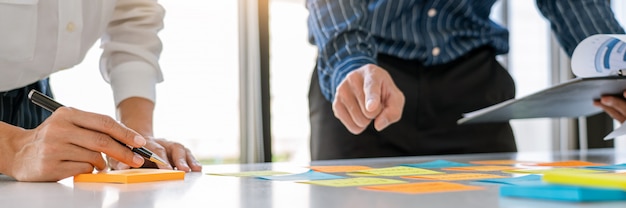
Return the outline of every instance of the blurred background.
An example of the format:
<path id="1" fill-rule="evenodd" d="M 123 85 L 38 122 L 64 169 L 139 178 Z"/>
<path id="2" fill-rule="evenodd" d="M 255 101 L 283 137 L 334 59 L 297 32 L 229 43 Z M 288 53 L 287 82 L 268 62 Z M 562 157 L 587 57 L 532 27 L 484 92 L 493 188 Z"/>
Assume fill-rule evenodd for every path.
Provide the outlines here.
<path id="1" fill-rule="evenodd" d="M 310 160 L 309 153 L 308 90 L 311 73 L 315 64 L 316 48 L 308 43 L 306 21 L 308 13 L 304 0 L 261 0 L 257 1 L 241 0 L 192 0 L 185 3 L 178 1 L 160 1 L 166 10 L 165 27 L 160 34 L 165 47 L 160 61 L 166 81 L 157 85 L 157 105 L 155 115 L 155 136 L 177 141 L 189 147 L 203 164 L 212 164 L 273 161 L 306 162 Z M 511 53 L 500 57 L 500 61 L 508 68 L 516 81 L 518 97 L 533 93 L 568 79 L 568 59 L 554 42 L 548 23 L 539 13 L 533 1 L 500 0 L 492 9 L 493 20 L 510 28 Z M 82 63 L 71 70 L 53 74 L 51 82 L 56 99 L 67 105 L 116 117 L 109 85 L 103 81 L 98 68 L 101 50 L 96 43 Z M 518 144 L 519 151 L 551 151 L 584 148 L 588 146 L 580 140 L 581 129 L 593 126 L 578 119 L 527 119 L 512 121 Z M 619 1 L 612 1 L 617 18 L 626 26 L 626 4 Z M 600 141 L 601 137 L 589 136 L 588 141 L 600 142 L 600 146 L 614 146 L 621 149 L 623 139 L 617 139 L 615 143 Z"/>

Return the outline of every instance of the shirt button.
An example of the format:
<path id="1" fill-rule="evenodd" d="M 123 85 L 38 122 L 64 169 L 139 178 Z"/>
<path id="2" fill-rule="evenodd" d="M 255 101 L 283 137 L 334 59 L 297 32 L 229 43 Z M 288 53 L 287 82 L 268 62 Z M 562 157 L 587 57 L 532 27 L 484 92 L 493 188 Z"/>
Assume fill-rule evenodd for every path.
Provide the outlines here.
<path id="1" fill-rule="evenodd" d="M 66 30 L 69 32 L 73 32 L 75 29 L 75 24 L 73 22 L 69 22 L 66 26 Z"/>
<path id="2" fill-rule="evenodd" d="M 433 17 L 437 14 L 437 10 L 433 8 L 432 8 L 428 10 L 427 14 L 429 17 Z"/>
<path id="3" fill-rule="evenodd" d="M 438 56 L 440 53 L 440 48 L 438 47 L 434 47 L 431 52 L 432 52 L 433 57 L 434 56 Z"/>

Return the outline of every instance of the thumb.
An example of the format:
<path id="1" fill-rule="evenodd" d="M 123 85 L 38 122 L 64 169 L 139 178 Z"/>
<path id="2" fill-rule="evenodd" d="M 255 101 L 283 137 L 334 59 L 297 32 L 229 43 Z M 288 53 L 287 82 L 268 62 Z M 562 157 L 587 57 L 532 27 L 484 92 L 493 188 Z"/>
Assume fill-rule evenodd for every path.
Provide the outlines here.
<path id="1" fill-rule="evenodd" d="M 381 87 L 382 85 L 379 77 L 373 76 L 366 76 L 364 82 L 363 88 L 365 96 L 365 106 L 366 112 L 364 112 L 368 118 L 372 118 L 376 117 L 379 113 L 381 109 Z"/>

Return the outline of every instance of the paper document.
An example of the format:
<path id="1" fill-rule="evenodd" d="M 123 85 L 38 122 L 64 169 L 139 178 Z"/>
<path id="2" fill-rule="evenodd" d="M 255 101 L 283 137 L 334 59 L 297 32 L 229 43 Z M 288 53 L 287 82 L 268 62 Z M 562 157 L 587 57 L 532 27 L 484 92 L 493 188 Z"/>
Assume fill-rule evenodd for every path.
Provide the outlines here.
<path id="1" fill-rule="evenodd" d="M 626 75 L 626 35 L 604 35 L 600 34 L 591 36 L 582 41 L 576 48 L 572 57 L 572 68 L 573 72 L 576 76 L 583 77 L 612 76 L 622 76 Z M 618 136 L 626 135 L 626 126 L 622 125 L 606 136 L 604 140 L 612 139 Z"/>
<path id="2" fill-rule="evenodd" d="M 593 106 L 593 100 L 597 100 L 603 95 L 612 95 L 621 96 L 626 89 L 626 35 L 620 34 L 598 34 L 586 38 L 575 48 L 571 62 L 573 74 L 576 78 L 530 95 L 516 99 L 511 99 L 492 106 L 463 114 L 463 118 L 458 120 L 457 124 L 493 122 L 505 122 L 511 119 L 536 118 L 555 117 L 553 118 L 566 117 L 574 118 L 588 116 L 602 112 L 600 108 Z M 622 126 L 605 137 L 605 139 L 609 139 L 626 134 L 626 127 Z"/>

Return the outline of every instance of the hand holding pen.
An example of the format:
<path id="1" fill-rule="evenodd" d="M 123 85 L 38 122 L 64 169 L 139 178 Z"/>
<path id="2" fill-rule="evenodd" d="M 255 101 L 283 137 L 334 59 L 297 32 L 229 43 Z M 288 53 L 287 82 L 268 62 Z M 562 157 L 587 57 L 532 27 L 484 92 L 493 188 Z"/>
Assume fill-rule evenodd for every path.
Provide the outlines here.
<path id="1" fill-rule="evenodd" d="M 54 181 L 78 174 L 92 172 L 94 167 L 99 170 L 107 169 L 106 163 L 101 153 L 134 167 L 140 167 L 144 162 L 144 157 L 134 153 L 129 147 L 120 144 L 120 142 L 136 148 L 146 145 L 146 140 L 140 135 L 108 116 L 87 112 L 72 108 L 60 107 L 63 105 L 50 105 L 57 103 L 43 101 L 37 104 L 51 107 L 47 110 L 55 110 L 53 114 L 35 129 L 18 131 L 14 133 L 16 139 L 12 139 L 15 154 L 7 174 L 21 181 Z"/>

